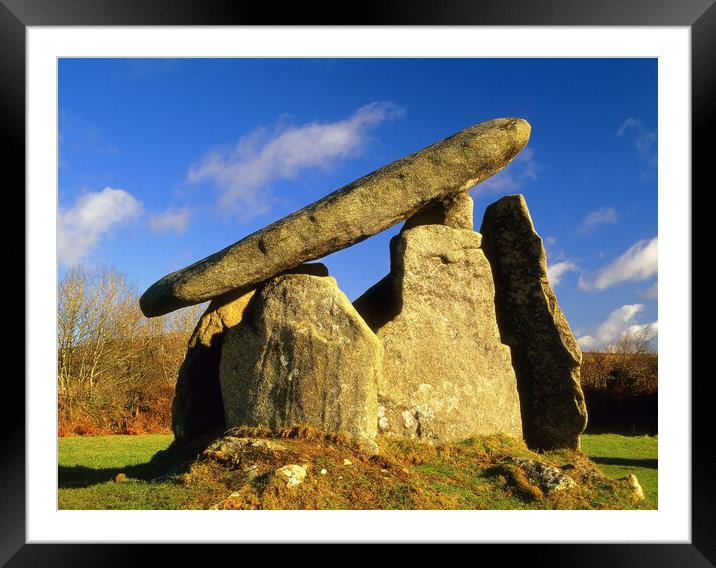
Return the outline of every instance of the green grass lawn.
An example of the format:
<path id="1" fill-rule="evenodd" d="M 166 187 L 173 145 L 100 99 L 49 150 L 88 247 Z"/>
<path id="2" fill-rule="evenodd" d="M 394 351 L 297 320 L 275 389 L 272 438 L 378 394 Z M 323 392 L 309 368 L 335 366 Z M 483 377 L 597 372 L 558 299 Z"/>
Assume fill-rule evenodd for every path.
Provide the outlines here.
<path id="1" fill-rule="evenodd" d="M 194 483 L 181 484 L 152 480 L 164 473 L 162 465 L 151 460 L 156 453 L 168 447 L 172 441 L 172 435 L 155 435 L 79 437 L 59 439 L 59 462 L 58 475 L 59 491 L 58 504 L 60 509 L 164 509 L 205 508 L 226 498 L 226 486 L 205 480 Z M 657 438 L 644 436 L 632 437 L 608 434 L 582 436 L 582 450 L 611 478 L 620 478 L 632 473 L 637 476 L 646 494 L 649 506 L 657 507 Z M 507 499 L 502 505 L 488 495 L 489 479 L 465 469 L 463 477 L 440 465 L 428 462 L 414 468 L 429 477 L 434 485 L 447 495 L 452 492 L 470 494 L 470 499 L 461 499 L 462 506 L 470 508 L 495 507 L 516 508 L 514 499 Z M 118 473 L 126 474 L 128 481 L 115 482 Z M 538 507 L 533 503 L 529 508 Z"/>
<path id="2" fill-rule="evenodd" d="M 130 466 L 138 466 L 148 463 L 154 454 L 168 447 L 174 436 L 170 434 L 152 434 L 148 435 L 127 435 L 72 437 L 59 439 L 59 468 L 84 468 L 88 471 L 75 470 L 72 476 L 66 481 L 83 483 L 89 480 L 100 480 L 108 475 L 106 470 L 115 468 L 120 469 Z"/>
<path id="3" fill-rule="evenodd" d="M 614 434 L 583 434 L 581 437 L 582 451 L 594 461 L 605 474 L 615 479 L 633 474 L 638 478 L 648 501 L 655 509 L 658 505 L 658 438 L 650 436 L 625 436 Z"/>
<path id="4" fill-rule="evenodd" d="M 75 437 L 59 439 L 58 482 L 59 488 L 58 503 L 59 509 L 180 509 L 201 502 L 204 494 L 208 498 L 219 497 L 218 488 L 151 482 L 151 479 L 163 473 L 160 468 L 149 461 L 159 451 L 168 447 L 173 439 L 173 435 L 159 435 Z M 130 480 L 118 484 L 114 477 L 123 472 Z"/>

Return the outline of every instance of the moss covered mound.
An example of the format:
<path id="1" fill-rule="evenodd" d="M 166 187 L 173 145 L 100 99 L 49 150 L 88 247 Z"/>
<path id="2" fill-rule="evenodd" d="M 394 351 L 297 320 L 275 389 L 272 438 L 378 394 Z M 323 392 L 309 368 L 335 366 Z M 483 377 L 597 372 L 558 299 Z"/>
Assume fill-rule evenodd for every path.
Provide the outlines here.
<path id="1" fill-rule="evenodd" d="M 341 435 L 327 435 L 309 427 L 294 427 L 276 431 L 237 427 L 209 444 L 173 481 L 179 484 L 209 484 L 226 487 L 225 496 L 209 507 L 217 509 L 642 509 L 650 506 L 635 496 L 627 481 L 607 478 L 583 453 L 565 450 L 537 454 L 528 450 L 522 441 L 504 436 L 482 436 L 451 444 L 431 444 L 379 437 L 380 454 L 369 455 L 349 438 Z"/>

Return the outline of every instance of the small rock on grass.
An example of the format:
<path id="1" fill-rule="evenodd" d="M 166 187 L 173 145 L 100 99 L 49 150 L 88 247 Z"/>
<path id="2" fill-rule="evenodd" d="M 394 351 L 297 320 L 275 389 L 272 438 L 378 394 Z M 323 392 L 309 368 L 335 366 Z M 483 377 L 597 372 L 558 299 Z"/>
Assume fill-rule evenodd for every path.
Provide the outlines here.
<path id="1" fill-rule="evenodd" d="M 559 468 L 542 463 L 535 460 L 520 458 L 513 458 L 511 461 L 525 472 L 530 482 L 539 486 L 542 490 L 547 492 L 554 491 L 559 491 L 573 487 L 577 484 L 574 479 L 562 473 Z"/>
<path id="2" fill-rule="evenodd" d="M 343 460 L 343 465 L 345 466 L 352 465 L 352 462 L 348 459 L 347 458 Z"/>
<path id="3" fill-rule="evenodd" d="M 643 489 L 635 475 L 631 474 L 624 478 L 631 490 L 634 497 L 638 500 L 645 500 L 645 495 Z"/>
<path id="4" fill-rule="evenodd" d="M 304 480 L 307 474 L 306 469 L 296 464 L 288 464 L 276 470 L 275 473 L 281 480 L 286 482 L 287 488 L 301 484 Z"/>

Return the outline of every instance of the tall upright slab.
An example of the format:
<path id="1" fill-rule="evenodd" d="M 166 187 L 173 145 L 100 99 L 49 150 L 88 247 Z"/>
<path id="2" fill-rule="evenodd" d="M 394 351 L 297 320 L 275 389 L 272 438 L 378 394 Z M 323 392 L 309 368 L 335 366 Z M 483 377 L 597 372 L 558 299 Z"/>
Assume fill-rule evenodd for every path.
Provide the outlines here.
<path id="1" fill-rule="evenodd" d="M 198 322 L 189 340 L 186 356 L 179 370 L 172 408 L 172 428 L 176 441 L 187 442 L 207 432 L 225 427 L 225 419 L 219 379 L 219 365 L 222 346 L 226 332 L 242 321 L 246 307 L 253 296 L 254 289 L 244 293 L 234 293 L 212 300 Z M 291 272 L 309 274 L 317 276 L 328 276 L 328 271 L 324 264 L 314 263 L 297 266 Z"/>
<path id="2" fill-rule="evenodd" d="M 494 289 L 490 267 L 480 247 L 481 235 L 471 230 L 459 229 L 437 224 L 414 226 L 400 233 L 391 241 L 391 274 L 353 303 L 356 308 L 374 328 L 384 347 L 383 373 L 378 386 L 378 422 L 380 430 L 388 435 L 439 441 L 455 441 L 482 434 L 504 434 L 522 438 L 519 396 L 509 348 L 501 342 L 495 312 Z"/>
<path id="3" fill-rule="evenodd" d="M 247 309 L 243 321 L 228 331 L 222 347 L 219 376 L 227 426 L 266 426 L 274 429 L 303 424 L 315 427 L 325 432 L 340 432 L 349 434 L 375 452 L 376 416 L 376 387 L 382 368 L 382 348 L 379 340 L 362 319 L 331 277 L 290 274 L 273 278 L 258 288 Z"/>
<path id="4" fill-rule="evenodd" d="M 541 237 L 536 232 L 523 195 L 509 195 L 487 207 L 482 224 L 483 249 L 491 265 L 495 281 L 497 314 L 503 341 L 510 345 L 520 393 L 524 434 L 527 444 L 534 449 L 548 450 L 561 448 L 580 449 L 579 434 L 586 428 L 587 412 L 580 384 L 581 351 L 549 283 L 546 270 L 546 256 Z"/>
<path id="5" fill-rule="evenodd" d="M 222 343 L 226 330 L 242 321 L 244 311 L 254 292 L 253 290 L 239 296 L 213 300 L 200 318 L 189 340 L 186 356 L 179 370 L 172 407 L 172 428 L 176 441 L 186 442 L 209 431 L 224 427 L 224 412 L 219 382 L 219 363 Z"/>

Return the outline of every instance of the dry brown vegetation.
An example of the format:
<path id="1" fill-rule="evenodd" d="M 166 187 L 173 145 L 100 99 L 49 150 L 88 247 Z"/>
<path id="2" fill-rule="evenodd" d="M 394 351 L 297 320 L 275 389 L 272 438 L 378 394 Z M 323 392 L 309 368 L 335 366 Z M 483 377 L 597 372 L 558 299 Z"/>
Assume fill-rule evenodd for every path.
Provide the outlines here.
<path id="1" fill-rule="evenodd" d="M 657 424 L 658 378 L 658 356 L 651 341 L 643 334 L 624 335 L 619 341 L 602 352 L 584 352 L 581 370 L 581 383 L 585 396 L 589 417 L 588 431 L 656 434 Z"/>
<path id="2" fill-rule="evenodd" d="M 658 389 L 658 356 L 651 342 L 642 334 L 624 335 L 619 341 L 602 352 L 584 352 L 581 373 L 582 386 L 594 390 L 619 390 L 632 393 L 656 393 Z"/>
<path id="3" fill-rule="evenodd" d="M 130 434 L 169 431 L 171 424 L 171 406 L 178 369 L 185 355 L 189 335 L 195 324 L 201 308 L 196 306 L 165 317 L 146 319 L 139 310 L 137 292 L 121 273 L 109 268 L 89 269 L 79 266 L 68 270 L 58 283 L 58 435 L 114 433 Z"/>

